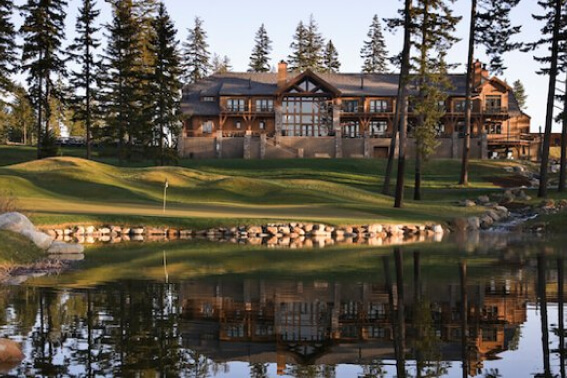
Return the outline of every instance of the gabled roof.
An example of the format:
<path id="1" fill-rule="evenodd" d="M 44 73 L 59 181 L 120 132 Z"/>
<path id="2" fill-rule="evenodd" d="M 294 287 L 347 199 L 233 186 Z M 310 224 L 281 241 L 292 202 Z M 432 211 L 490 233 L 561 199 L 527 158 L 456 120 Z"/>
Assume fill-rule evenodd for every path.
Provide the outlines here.
<path id="1" fill-rule="evenodd" d="M 280 95 L 289 91 L 307 79 L 316 84 L 320 88 L 326 91 L 331 93 L 336 96 L 341 96 L 341 91 L 336 87 L 325 80 L 318 75 L 314 73 L 311 69 L 308 69 L 302 73 L 291 80 L 287 82 L 287 84 L 276 92 L 277 95 Z"/>
<path id="2" fill-rule="evenodd" d="M 309 78 L 336 96 L 345 97 L 392 97 L 397 96 L 399 75 L 390 73 L 381 74 L 367 73 L 316 73 L 309 70 L 303 72 L 288 72 L 289 83 L 279 92 L 277 82 L 277 73 L 231 72 L 220 74 L 215 74 L 196 83 L 185 86 L 183 90 L 182 111 L 189 116 L 197 115 L 210 116 L 218 115 L 220 111 L 218 101 L 212 102 L 201 101 L 202 97 L 239 96 L 259 96 L 274 97 L 299 83 L 305 78 Z M 453 86 L 446 92 L 450 96 L 465 96 L 466 74 L 449 74 L 448 76 Z M 521 113 L 512 90 L 509 88 L 509 107 L 511 112 Z M 502 85 L 508 85 L 498 78 L 493 77 L 487 81 L 495 81 Z"/>

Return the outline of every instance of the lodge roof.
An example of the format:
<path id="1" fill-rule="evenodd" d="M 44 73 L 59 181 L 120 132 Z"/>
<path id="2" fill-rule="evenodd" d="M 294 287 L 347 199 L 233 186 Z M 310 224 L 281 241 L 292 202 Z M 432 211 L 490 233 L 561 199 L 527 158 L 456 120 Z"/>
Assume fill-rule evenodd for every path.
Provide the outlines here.
<path id="1" fill-rule="evenodd" d="M 221 112 L 218 101 L 210 102 L 202 101 L 202 97 L 236 96 L 265 96 L 272 97 L 278 95 L 277 73 L 233 72 L 219 74 L 214 74 L 196 83 L 185 86 L 183 93 L 182 110 L 188 115 L 217 115 Z M 323 80 L 329 85 L 336 88 L 336 93 L 340 93 L 340 97 L 358 97 L 362 96 L 385 97 L 392 97 L 397 95 L 399 74 L 347 73 L 315 73 L 316 78 Z M 453 87 L 448 91 L 448 96 L 465 96 L 466 74 L 448 74 Z M 509 112 L 519 115 L 520 111 L 513 92 L 509 90 Z M 288 83 L 304 73 L 298 72 L 287 72 Z"/>

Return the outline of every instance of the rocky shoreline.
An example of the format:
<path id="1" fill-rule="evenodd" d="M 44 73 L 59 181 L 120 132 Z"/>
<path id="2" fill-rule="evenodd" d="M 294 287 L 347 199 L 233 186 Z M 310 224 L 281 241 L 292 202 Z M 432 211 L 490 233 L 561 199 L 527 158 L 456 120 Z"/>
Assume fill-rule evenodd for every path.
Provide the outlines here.
<path id="1" fill-rule="evenodd" d="M 289 223 L 239 226 L 228 228 L 219 227 L 202 230 L 179 229 L 166 227 L 126 227 L 111 225 L 106 225 L 97 227 L 80 225 L 63 228 L 48 228 L 43 231 L 57 241 L 84 244 L 179 240 L 202 239 L 219 242 L 228 242 L 238 244 L 277 246 L 298 248 L 321 247 L 338 244 L 359 244 L 376 246 L 411 243 L 426 241 L 441 240 L 448 231 L 438 224 L 420 225 L 390 225 L 378 224 L 336 227 L 322 224 L 289 222 Z"/>

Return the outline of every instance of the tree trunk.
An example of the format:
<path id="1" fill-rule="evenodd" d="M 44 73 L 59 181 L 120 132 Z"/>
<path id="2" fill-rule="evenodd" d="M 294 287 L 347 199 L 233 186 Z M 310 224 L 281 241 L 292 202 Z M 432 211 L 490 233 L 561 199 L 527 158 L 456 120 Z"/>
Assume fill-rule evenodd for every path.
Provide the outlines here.
<path id="1" fill-rule="evenodd" d="M 43 78 L 40 73 L 38 87 L 37 103 L 36 105 L 37 115 L 37 159 L 42 159 L 42 145 L 41 141 L 42 129 L 43 95 Z"/>
<path id="2" fill-rule="evenodd" d="M 407 119 L 407 85 L 410 67 L 411 28 L 411 14 L 412 4 L 411 0 L 405 0 L 404 17 L 404 43 L 402 55 L 402 63 L 399 84 L 400 88 L 399 93 L 398 104 L 401 108 L 400 112 L 399 133 L 399 146 L 398 167 L 395 200 L 394 207 L 399 208 L 403 206 L 404 184 L 406 145 Z"/>
<path id="3" fill-rule="evenodd" d="M 549 82 L 547 103 L 546 118 L 540 170 L 540 183 L 538 193 L 538 197 L 546 197 L 547 195 L 548 172 L 549 154 L 551 135 L 552 130 L 554 105 L 556 88 L 557 68 L 558 64 L 559 34 L 562 10 L 562 0 L 555 0 L 555 6 L 554 25 L 551 52 L 551 65 L 549 73 Z"/>
<path id="4" fill-rule="evenodd" d="M 540 309 L 541 326 L 543 355 L 544 377 L 551 377 L 550 356 L 548 321 L 547 306 L 546 289 L 546 279 L 545 275 L 546 269 L 546 260 L 544 254 L 540 254 L 537 256 L 538 280 L 538 293 Z"/>
<path id="5" fill-rule="evenodd" d="M 386 195 L 390 195 L 391 178 L 394 162 L 396 146 L 396 142 L 398 134 L 399 128 L 401 107 L 398 101 L 400 98 L 401 85 L 398 89 L 395 114 L 392 131 L 392 137 L 390 142 L 390 146 L 388 154 L 388 158 L 384 180 L 383 188 L 382 193 Z"/>
<path id="6" fill-rule="evenodd" d="M 470 139 L 473 132 L 472 117 L 472 91 L 474 71 L 473 72 L 474 56 L 474 42 L 476 31 L 476 16 L 477 0 L 471 0 L 471 16 L 469 34 L 468 56 L 467 63 L 465 102 L 465 134 L 463 140 L 463 150 L 461 172 L 459 183 L 461 185 L 468 185 L 468 169 L 471 141 Z"/>
<path id="7" fill-rule="evenodd" d="M 86 117 L 85 123 L 86 121 L 86 159 L 91 161 L 91 111 L 90 107 L 91 103 L 91 91 L 90 84 L 91 86 L 90 68 L 90 46 L 88 42 L 86 45 L 86 52 L 87 60 L 86 58 L 85 77 L 86 91 L 85 95 Z M 87 25 L 87 29 L 88 27 L 91 25 Z"/>
<path id="8" fill-rule="evenodd" d="M 418 201 L 421 200 L 421 191 L 422 169 L 422 160 L 419 151 L 420 145 L 419 141 L 416 141 L 416 147 L 415 166 L 414 189 L 414 200 Z"/>
<path id="9" fill-rule="evenodd" d="M 467 284 L 467 265 L 466 261 L 462 261 L 460 265 L 460 275 L 461 297 L 461 344 L 462 364 L 462 368 L 463 378 L 467 378 L 469 365 L 468 360 L 468 346 L 467 348 L 468 340 L 468 307 Z"/>
<path id="10" fill-rule="evenodd" d="M 564 192 L 566 187 L 567 151 L 567 80 L 566 78 L 565 87 L 565 93 L 563 99 L 563 109 L 561 141 L 561 147 L 560 170 L 558 192 Z"/>
<path id="11" fill-rule="evenodd" d="M 398 345 L 397 368 L 397 376 L 401 378 L 406 376 L 405 371 L 405 308 L 403 266 L 403 253 L 399 247 L 394 249 L 395 258 L 396 276 L 397 298 L 397 313 L 398 333 L 396 338 Z"/>

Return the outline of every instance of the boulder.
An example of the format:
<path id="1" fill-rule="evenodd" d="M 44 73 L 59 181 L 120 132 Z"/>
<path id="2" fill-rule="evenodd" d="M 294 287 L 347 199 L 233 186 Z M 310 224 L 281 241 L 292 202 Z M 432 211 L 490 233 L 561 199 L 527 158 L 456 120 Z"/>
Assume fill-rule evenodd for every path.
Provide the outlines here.
<path id="1" fill-rule="evenodd" d="M 443 234 L 444 232 L 444 230 L 442 226 L 437 224 L 432 227 L 432 231 L 436 234 Z"/>
<path id="2" fill-rule="evenodd" d="M 93 234 L 95 231 L 96 230 L 94 226 L 89 226 L 85 228 L 85 233 L 88 234 Z"/>
<path id="3" fill-rule="evenodd" d="M 384 228 L 382 224 L 372 224 L 368 226 L 368 231 L 372 233 L 380 233 L 382 232 Z"/>
<path id="4" fill-rule="evenodd" d="M 21 232 L 21 236 L 22 235 L 27 238 L 31 241 L 39 248 L 43 250 L 47 250 L 53 242 L 53 238 L 51 236 L 41 232 L 32 229 L 30 230 L 25 230 Z"/>
<path id="5" fill-rule="evenodd" d="M 16 342 L 6 339 L 0 339 L 0 364 L 17 363 L 21 362 L 24 358 L 21 348 Z"/>
<path id="6" fill-rule="evenodd" d="M 480 228 L 480 221 L 478 217 L 474 216 L 472 217 L 467 218 L 468 225 L 468 229 L 473 230 L 479 230 Z"/>
<path id="7" fill-rule="evenodd" d="M 467 230 L 469 224 L 467 218 L 455 218 L 452 223 L 455 228 L 456 231 L 463 231 Z"/>
<path id="8" fill-rule="evenodd" d="M 480 218 L 480 225 L 482 229 L 489 229 L 494 224 L 494 220 L 490 215 L 486 214 Z"/>
<path id="9" fill-rule="evenodd" d="M 55 241 L 51 245 L 47 251 L 48 254 L 82 254 L 84 251 L 84 246 L 79 244 L 69 244 Z"/>
<path id="10" fill-rule="evenodd" d="M 490 200 L 489 196 L 485 195 L 482 195 L 477 198 L 478 205 L 479 204 L 484 205 L 490 202 Z"/>
<path id="11" fill-rule="evenodd" d="M 476 203 L 473 201 L 467 199 L 462 202 L 462 206 L 467 207 L 472 207 L 476 206 Z"/>
<path id="12" fill-rule="evenodd" d="M 24 230 L 35 230 L 35 228 L 31 221 L 25 216 L 22 214 L 13 212 L 0 215 L 0 230 L 5 230 L 20 233 Z"/>

